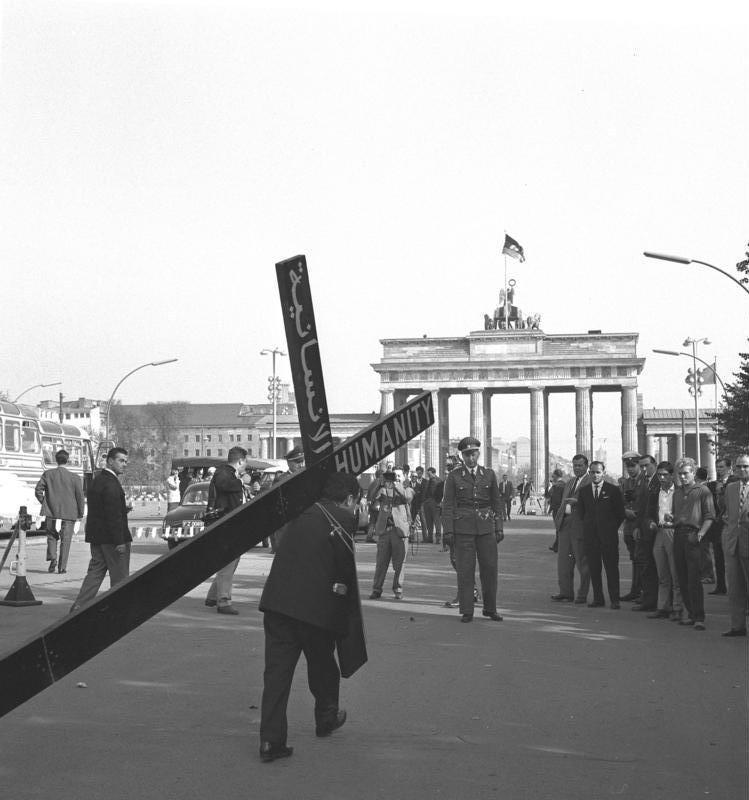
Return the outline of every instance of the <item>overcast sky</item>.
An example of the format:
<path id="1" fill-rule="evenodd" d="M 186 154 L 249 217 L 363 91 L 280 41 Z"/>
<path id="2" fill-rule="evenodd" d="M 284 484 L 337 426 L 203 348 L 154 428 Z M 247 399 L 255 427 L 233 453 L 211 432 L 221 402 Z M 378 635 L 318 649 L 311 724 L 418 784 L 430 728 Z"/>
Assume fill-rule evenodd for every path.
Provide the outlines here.
<path id="1" fill-rule="evenodd" d="M 729 379 L 746 347 L 748 297 L 726 278 L 706 268 L 650 261 L 641 256 L 646 249 L 703 259 L 732 272 L 749 239 L 749 98 L 746 18 L 740 4 L 622 3 L 608 12 L 586 3 L 378 3 L 378 13 L 354 12 L 352 3 L 263 9 L 252 2 L 3 2 L 0 63 L 0 253 L 4 304 L 0 384 L 12 397 L 31 384 L 59 380 L 65 396 L 107 398 L 124 373 L 146 361 L 177 357 L 178 363 L 139 371 L 117 393 L 125 403 L 178 399 L 196 402 L 261 402 L 271 364 L 260 349 L 286 345 L 273 264 L 298 253 L 307 254 L 331 412 L 378 410 L 378 378 L 369 365 L 381 357 L 381 337 L 460 336 L 481 328 L 503 281 L 501 245 L 506 231 L 526 248 L 527 262 L 510 266 L 523 312 L 540 311 L 545 332 L 639 332 L 639 354 L 649 359 L 639 382 L 646 406 L 689 407 L 684 377 L 689 361 L 651 354 L 652 347 L 680 350 L 686 336 L 712 339 L 699 353 Z M 618 454 L 620 430 L 618 396 L 597 396 L 593 433 Z M 516 398 L 495 403 L 494 434 L 528 435 L 528 399 Z M 552 399 L 552 449 L 575 446 L 572 395 Z M 466 398 L 455 403 L 455 434 L 467 427 Z M 30 402 L 56 396 L 57 388 L 26 394 Z"/>

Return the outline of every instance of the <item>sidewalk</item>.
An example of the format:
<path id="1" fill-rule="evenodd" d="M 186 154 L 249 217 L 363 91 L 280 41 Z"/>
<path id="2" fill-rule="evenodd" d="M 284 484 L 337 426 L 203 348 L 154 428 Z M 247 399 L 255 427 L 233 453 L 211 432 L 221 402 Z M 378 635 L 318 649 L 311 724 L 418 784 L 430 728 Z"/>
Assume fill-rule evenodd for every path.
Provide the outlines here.
<path id="1" fill-rule="evenodd" d="M 349 710 L 349 722 L 329 739 L 316 739 L 304 665 L 299 664 L 289 707 L 289 744 L 296 748 L 292 759 L 260 765 L 257 734 L 263 670 L 263 632 L 257 601 L 273 556 L 257 548 L 241 558 L 233 594 L 239 617 L 223 617 L 203 605 L 205 582 L 133 633 L 1 720 L 0 731 L 0 778 L 9 797 L 66 800 L 117 800 L 134 797 L 190 800 L 212 796 L 340 800 L 466 798 L 473 800 L 597 800 L 612 796 L 640 800 L 744 797 L 746 788 L 747 640 L 720 638 L 728 623 L 726 597 L 706 597 L 708 630 L 702 633 L 630 611 L 555 604 L 555 556 L 547 549 L 553 538 L 548 518 L 511 520 L 500 550 L 500 609 L 506 621 L 460 624 L 457 610 L 442 607 L 455 593 L 455 580 L 446 555 L 437 545 L 421 545 L 406 561 L 404 601 L 395 601 L 387 590 L 381 601 L 363 601 L 370 662 L 342 685 L 341 705 Z M 42 607 L 0 608 L 3 651 L 62 616 L 77 592 L 87 561 L 86 545 L 75 544 L 66 576 L 47 575 L 43 547 L 30 547 L 28 579 Z M 358 544 L 357 553 L 362 597 L 368 596 L 374 569 L 375 545 Z M 166 544 L 144 542 L 133 547 L 134 568 L 166 552 Z M 629 565 L 622 560 L 622 584 L 628 587 Z M 7 592 L 8 576 L 4 569 L 0 591 Z"/>

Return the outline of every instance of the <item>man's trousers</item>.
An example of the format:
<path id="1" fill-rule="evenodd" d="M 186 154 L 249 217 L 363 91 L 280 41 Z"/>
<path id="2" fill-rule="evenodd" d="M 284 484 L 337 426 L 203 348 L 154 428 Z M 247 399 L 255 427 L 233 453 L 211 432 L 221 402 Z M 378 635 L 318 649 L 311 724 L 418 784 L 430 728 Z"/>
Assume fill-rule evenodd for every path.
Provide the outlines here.
<path id="1" fill-rule="evenodd" d="M 749 559 L 734 553 L 725 552 L 725 566 L 729 601 L 730 625 L 731 630 L 746 630 L 746 610 L 749 587 Z"/>
<path id="2" fill-rule="evenodd" d="M 264 687 L 261 706 L 260 740 L 277 746 L 287 744 L 287 708 L 294 672 L 301 653 L 305 655 L 309 688 L 315 700 L 315 719 L 318 726 L 333 722 L 338 711 L 340 674 L 334 655 L 335 635 L 332 631 L 274 612 L 268 611 L 264 613 L 265 653 Z"/>
<path id="3" fill-rule="evenodd" d="M 557 569 L 558 574 L 559 594 L 570 599 L 575 598 L 574 585 L 574 572 L 576 567 L 579 574 L 580 582 L 576 598 L 583 601 L 587 598 L 590 584 L 590 574 L 582 536 L 572 534 L 570 527 L 563 522 L 558 534 Z"/>
<path id="4" fill-rule="evenodd" d="M 79 593 L 72 607 L 73 611 L 93 599 L 97 594 L 108 571 L 111 588 L 128 577 L 131 545 L 127 542 L 125 554 L 116 551 L 117 544 L 90 544 L 91 559 Z"/>
<path id="5" fill-rule="evenodd" d="M 589 534 L 584 537 L 585 550 L 593 593 L 593 601 L 599 603 L 604 602 L 602 579 L 602 566 L 606 572 L 608 594 L 611 603 L 619 602 L 620 596 L 620 580 L 618 564 L 619 559 L 618 542 L 618 532 L 611 534 Z"/>
<path id="6" fill-rule="evenodd" d="M 381 533 L 378 538 L 375 571 L 373 583 L 373 592 L 382 592 L 384 582 L 389 565 L 392 559 L 394 574 L 392 587 L 395 594 L 400 594 L 403 590 L 403 574 L 406 555 L 406 540 L 398 535 L 398 529 L 392 528 Z"/>
<path id="7" fill-rule="evenodd" d="M 689 542 L 689 531 L 685 529 L 676 529 L 674 537 L 674 555 L 682 596 L 682 600 L 690 618 L 696 622 L 704 622 L 705 618 L 703 586 L 701 580 L 701 571 L 704 554 L 707 543 L 704 539 L 698 543 Z"/>
<path id="8" fill-rule="evenodd" d="M 681 615 L 682 611 L 682 600 L 675 560 L 673 543 L 674 533 L 672 528 L 658 528 L 654 541 L 653 554 L 656 564 L 658 576 L 658 595 L 657 608 L 661 611 L 669 611 Z"/>
<path id="9" fill-rule="evenodd" d="M 454 544 L 460 614 L 473 616 L 476 560 L 478 560 L 479 572 L 483 602 L 483 610 L 490 613 L 496 612 L 496 601 L 498 577 L 498 551 L 495 533 L 479 535 L 454 534 Z"/>
<path id="10" fill-rule="evenodd" d="M 219 607 L 224 607 L 232 604 L 232 583 L 233 577 L 239 562 L 239 557 L 217 572 L 209 588 L 206 598 L 207 601 L 215 601 Z"/>
<path id="11" fill-rule="evenodd" d="M 61 524 L 59 532 L 59 558 L 58 555 L 58 539 L 54 536 L 47 533 L 47 549 L 46 560 L 49 562 L 56 561 L 58 572 L 66 571 L 71 544 L 74 531 L 75 521 L 71 520 L 60 520 Z M 46 528 L 48 531 L 52 530 L 51 526 L 57 524 L 56 520 L 50 518 L 46 518 Z"/>

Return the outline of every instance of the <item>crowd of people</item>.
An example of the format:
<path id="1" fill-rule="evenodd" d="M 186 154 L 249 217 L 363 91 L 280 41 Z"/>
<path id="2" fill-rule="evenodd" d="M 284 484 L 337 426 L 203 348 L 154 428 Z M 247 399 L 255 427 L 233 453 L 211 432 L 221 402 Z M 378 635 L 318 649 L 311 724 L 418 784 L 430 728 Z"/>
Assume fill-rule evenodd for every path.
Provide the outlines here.
<path id="1" fill-rule="evenodd" d="M 306 655 L 310 688 L 315 698 L 316 735 L 325 737 L 345 723 L 347 713 L 338 707 L 339 672 L 332 654 L 347 630 L 347 616 L 359 606 L 353 555 L 354 509 L 365 495 L 369 501 L 370 519 L 367 540 L 377 542 L 376 564 L 370 600 L 381 599 L 388 570 L 393 570 L 392 592 L 397 601 L 404 597 L 404 568 L 409 538 L 442 545 L 456 574 L 457 596 L 445 606 L 458 607 L 461 623 L 472 623 L 477 604 L 488 621 L 502 622 L 497 609 L 498 549 L 516 495 L 521 515 L 534 489 L 526 475 L 517 486 L 478 463 L 481 443 L 468 436 L 458 444 L 459 456 L 448 458 L 444 480 L 434 468 L 385 465 L 365 492 L 353 476 L 335 473 L 327 480 L 320 502 L 271 536 L 275 556 L 259 607 L 265 616 L 266 649 L 260 757 L 265 762 L 292 755 L 286 743 L 286 707 L 295 666 L 302 651 Z M 749 454 L 717 460 L 717 479 L 713 480 L 689 457 L 673 464 L 631 451 L 623 455 L 624 476 L 616 480 L 607 475 L 605 464 L 579 453 L 572 458 L 572 476 L 555 469 L 544 497 L 554 523 L 558 591 L 550 597 L 553 602 L 602 607 L 618 610 L 624 601 L 650 619 L 668 620 L 697 631 L 705 630 L 704 585 L 714 585 L 711 595 L 729 595 L 730 626 L 724 637 L 745 637 L 749 586 Z M 86 534 L 92 557 L 71 614 L 94 598 L 108 572 L 112 587 L 128 577 L 130 554 L 129 510 L 119 478 L 127 468 L 128 453 L 117 446 L 108 452 L 105 465 L 89 487 Z M 67 452 L 56 453 L 57 469 L 45 471 L 35 490 L 47 520 L 49 569 L 64 572 L 74 523 L 84 516 L 80 482 L 66 470 Z M 248 469 L 247 451 L 235 446 L 210 476 L 207 515 L 227 513 L 262 492 L 259 476 Z M 223 614 L 237 615 L 230 593 L 238 558 L 217 572 L 204 602 Z M 632 583 L 626 595 L 620 592 L 619 533 L 632 563 Z M 304 469 L 304 454 L 299 447 L 287 453 L 288 473 L 276 475 L 276 482 Z M 174 470 L 167 482 L 171 504 L 180 490 L 180 478 Z"/>

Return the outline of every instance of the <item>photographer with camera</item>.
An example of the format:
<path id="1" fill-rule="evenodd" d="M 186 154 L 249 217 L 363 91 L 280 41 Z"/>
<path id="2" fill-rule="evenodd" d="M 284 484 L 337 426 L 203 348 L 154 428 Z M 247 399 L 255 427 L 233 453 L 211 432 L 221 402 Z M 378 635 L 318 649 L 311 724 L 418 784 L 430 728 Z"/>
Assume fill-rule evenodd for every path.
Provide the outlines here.
<path id="1" fill-rule="evenodd" d="M 399 468 L 384 471 L 382 478 L 383 483 L 374 497 L 379 507 L 375 530 L 377 537 L 377 551 L 375 571 L 372 591 L 369 599 L 379 599 L 382 594 L 384 581 L 391 560 L 394 572 L 393 589 L 395 599 L 401 599 L 403 595 L 403 570 L 406 554 L 406 542 L 409 536 L 411 520 L 410 507 L 414 494 L 410 484 L 404 483 L 403 471 Z"/>
<path id="2" fill-rule="evenodd" d="M 248 453 L 243 447 L 233 447 L 229 450 L 227 463 L 218 466 L 209 486 L 206 520 L 209 524 L 244 503 L 244 486 L 242 479 Z M 239 562 L 237 558 L 218 571 L 210 587 L 205 600 L 205 605 L 209 607 L 217 607 L 217 613 L 235 615 L 239 613 L 232 605 L 231 594 L 232 578 Z"/>

